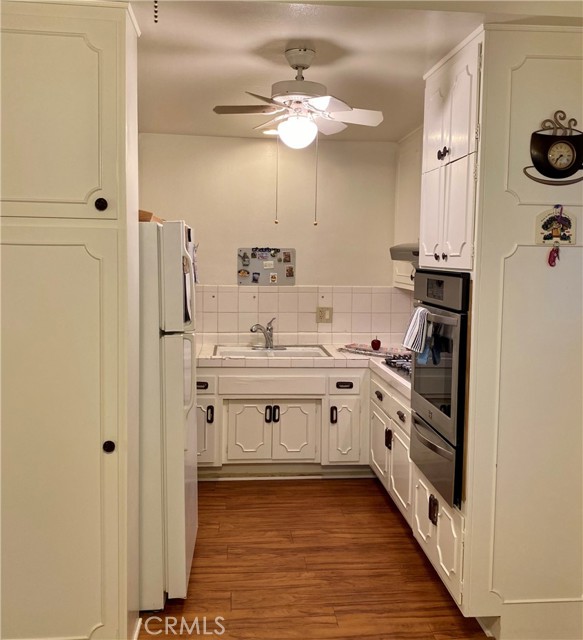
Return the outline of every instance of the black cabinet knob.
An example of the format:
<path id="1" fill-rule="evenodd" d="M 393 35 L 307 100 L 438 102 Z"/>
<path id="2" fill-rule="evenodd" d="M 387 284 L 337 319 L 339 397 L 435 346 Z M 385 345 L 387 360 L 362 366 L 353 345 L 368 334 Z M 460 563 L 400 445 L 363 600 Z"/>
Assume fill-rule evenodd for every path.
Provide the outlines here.
<path id="1" fill-rule="evenodd" d="M 444 146 L 442 150 L 438 150 L 437 153 L 437 158 L 438 160 L 442 160 L 450 153 L 450 149 Z"/>
<path id="2" fill-rule="evenodd" d="M 400 411 L 397 411 L 397 415 L 399 419 L 401 422 L 405 422 L 406 420 L 406 418 L 404 412 Z"/>
<path id="3" fill-rule="evenodd" d="M 440 259 L 440 257 L 438 253 L 435 253 L 434 255 L 434 259 L 437 261 L 441 260 Z"/>
<path id="4" fill-rule="evenodd" d="M 444 261 L 447 261 L 448 257 L 448 255 L 444 253 L 442 253 L 442 256 L 441 256 Z"/>
<path id="5" fill-rule="evenodd" d="M 108 440 L 103 443 L 103 448 L 104 452 L 108 453 L 112 453 L 115 449 L 116 447 L 115 443 L 112 441 Z"/>
<path id="6" fill-rule="evenodd" d="M 98 211 L 105 211 L 108 207 L 108 201 L 104 198 L 97 198 L 94 203 L 95 207 Z"/>
<path id="7" fill-rule="evenodd" d="M 375 390 L 375 395 L 379 401 L 383 402 L 383 395 L 379 390 Z"/>

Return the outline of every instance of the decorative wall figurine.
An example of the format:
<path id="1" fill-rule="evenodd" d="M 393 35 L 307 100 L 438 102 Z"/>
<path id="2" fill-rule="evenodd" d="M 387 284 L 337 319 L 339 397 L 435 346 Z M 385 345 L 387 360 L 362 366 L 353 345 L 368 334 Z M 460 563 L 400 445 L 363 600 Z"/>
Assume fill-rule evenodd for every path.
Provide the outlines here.
<path id="1" fill-rule="evenodd" d="M 557 186 L 574 184 L 583 180 L 583 176 L 571 179 L 567 179 L 583 169 L 583 132 L 574 128 L 578 121 L 574 118 L 567 119 L 566 113 L 558 109 L 554 114 L 552 119 L 545 119 L 541 124 L 541 129 L 532 133 L 530 143 L 530 154 L 533 165 L 524 167 L 523 171 L 526 176 L 532 180 L 547 185 Z"/>
<path id="2" fill-rule="evenodd" d="M 551 209 L 543 212 L 536 217 L 536 232 L 535 243 L 542 245 L 573 245 L 576 241 L 576 217 L 564 211 L 562 205 L 558 204 Z"/>

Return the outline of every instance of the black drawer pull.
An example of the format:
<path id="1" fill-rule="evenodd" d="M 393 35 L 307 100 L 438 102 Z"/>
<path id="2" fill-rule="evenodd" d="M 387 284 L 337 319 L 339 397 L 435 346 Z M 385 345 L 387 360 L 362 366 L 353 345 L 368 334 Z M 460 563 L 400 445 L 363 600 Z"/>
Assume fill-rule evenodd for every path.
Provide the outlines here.
<path id="1" fill-rule="evenodd" d="M 404 412 L 399 410 L 398 412 L 397 410 L 397 415 L 399 419 L 401 422 L 405 422 L 406 421 L 406 417 L 404 413 Z"/>
<path id="2" fill-rule="evenodd" d="M 97 198 L 94 204 L 95 208 L 99 211 L 105 211 L 108 207 L 108 201 L 104 198 Z"/>
<path id="3" fill-rule="evenodd" d="M 385 447 L 391 451 L 392 447 L 393 433 L 391 429 L 385 429 Z"/>
<path id="4" fill-rule="evenodd" d="M 435 253 L 434 255 L 434 259 L 437 261 L 441 260 L 440 259 L 440 257 L 438 253 Z"/>
<path id="5" fill-rule="evenodd" d="M 353 382 L 349 381 L 337 381 L 336 384 L 336 388 L 341 389 L 353 389 L 354 386 Z"/>
<path id="6" fill-rule="evenodd" d="M 272 422 L 272 417 L 273 409 L 271 405 L 269 405 L 265 407 L 265 422 L 269 424 L 270 423 Z"/>
<path id="7" fill-rule="evenodd" d="M 448 257 L 449 256 L 445 253 L 442 253 L 442 259 L 445 261 L 447 261 Z"/>
<path id="8" fill-rule="evenodd" d="M 115 442 L 108 440 L 103 443 L 103 448 L 104 452 L 108 453 L 112 453 L 115 449 L 116 447 Z"/>
<path id="9" fill-rule="evenodd" d="M 273 408 L 273 422 L 277 424 L 280 420 L 280 406 L 278 405 L 274 405 Z"/>
<path id="10" fill-rule="evenodd" d="M 207 390 L 209 387 L 209 383 L 205 381 L 197 381 L 196 386 L 197 390 Z"/>
<path id="11" fill-rule="evenodd" d="M 210 404 L 207 408 L 206 413 L 206 422 L 209 424 L 213 424 L 214 420 L 214 406 Z"/>
<path id="12" fill-rule="evenodd" d="M 330 409 L 330 420 L 331 424 L 337 424 L 338 420 L 338 411 L 336 406 L 331 406 Z"/>
<path id="13" fill-rule="evenodd" d="M 375 396 L 376 396 L 378 400 L 382 402 L 384 397 L 382 393 L 378 390 L 375 390 Z"/>

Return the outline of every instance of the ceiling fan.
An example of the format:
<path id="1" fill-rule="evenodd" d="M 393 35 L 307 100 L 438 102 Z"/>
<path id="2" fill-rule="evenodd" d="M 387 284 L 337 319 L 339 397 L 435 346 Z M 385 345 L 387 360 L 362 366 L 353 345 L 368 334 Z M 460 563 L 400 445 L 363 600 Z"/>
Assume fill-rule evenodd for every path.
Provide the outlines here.
<path id="1" fill-rule="evenodd" d="M 310 67 L 315 54 L 315 50 L 304 48 L 294 48 L 284 51 L 289 65 L 298 72 L 294 80 L 278 82 L 272 85 L 271 97 L 262 96 L 251 92 L 245 92 L 261 101 L 265 104 L 232 106 L 226 105 L 213 107 L 214 113 L 221 114 L 275 115 L 275 117 L 259 125 L 254 129 L 265 129 L 277 124 L 277 132 L 282 142 L 293 148 L 305 148 L 315 139 L 318 131 L 325 135 L 335 134 L 346 128 L 348 123 L 369 126 L 378 126 L 383 120 L 383 114 L 379 111 L 353 108 L 341 100 L 328 94 L 326 87 L 322 84 L 305 80 L 302 73 Z"/>

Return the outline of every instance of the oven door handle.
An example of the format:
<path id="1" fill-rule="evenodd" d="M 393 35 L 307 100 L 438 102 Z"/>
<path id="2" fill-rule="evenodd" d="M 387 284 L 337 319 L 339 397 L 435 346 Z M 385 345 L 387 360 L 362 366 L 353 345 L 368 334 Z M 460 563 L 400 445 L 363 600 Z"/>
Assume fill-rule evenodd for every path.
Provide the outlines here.
<path id="1" fill-rule="evenodd" d="M 426 437 L 421 431 L 419 427 L 427 429 L 421 425 L 413 418 L 413 426 L 415 430 L 416 435 L 423 445 L 431 450 L 440 456 L 450 461 L 454 460 L 454 455 L 449 451 L 441 447 L 436 443 L 432 440 Z"/>
<path id="2" fill-rule="evenodd" d="M 427 319 L 431 322 L 440 324 L 444 325 L 457 327 L 459 324 L 459 318 L 453 318 L 448 316 L 444 316 L 428 313 Z"/>

